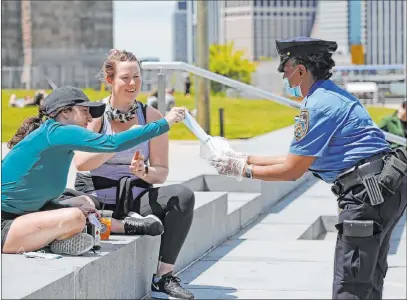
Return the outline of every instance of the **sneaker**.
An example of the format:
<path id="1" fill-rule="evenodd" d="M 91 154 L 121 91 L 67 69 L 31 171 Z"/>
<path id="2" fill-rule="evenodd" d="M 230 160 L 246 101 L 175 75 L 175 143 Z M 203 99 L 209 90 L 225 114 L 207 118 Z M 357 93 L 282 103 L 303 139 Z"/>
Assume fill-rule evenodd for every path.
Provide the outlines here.
<path id="1" fill-rule="evenodd" d="M 151 297 L 157 299 L 194 299 L 194 295 L 189 291 L 182 287 L 180 283 L 181 281 L 179 278 L 171 275 L 164 276 L 157 282 L 154 281 L 155 275 L 154 273 L 151 286 Z"/>
<path id="2" fill-rule="evenodd" d="M 93 237 L 86 233 L 80 233 L 67 239 L 63 240 L 57 240 L 53 241 L 50 245 L 50 251 L 56 254 L 63 254 L 75 256 L 81 255 L 89 251 L 93 248 L 95 242 Z"/>
<path id="3" fill-rule="evenodd" d="M 130 213 L 129 216 L 124 219 L 124 227 L 126 235 L 147 235 L 154 236 L 161 235 L 164 231 L 164 227 L 160 219 L 154 215 L 150 215 L 143 217 L 136 213 Z"/>

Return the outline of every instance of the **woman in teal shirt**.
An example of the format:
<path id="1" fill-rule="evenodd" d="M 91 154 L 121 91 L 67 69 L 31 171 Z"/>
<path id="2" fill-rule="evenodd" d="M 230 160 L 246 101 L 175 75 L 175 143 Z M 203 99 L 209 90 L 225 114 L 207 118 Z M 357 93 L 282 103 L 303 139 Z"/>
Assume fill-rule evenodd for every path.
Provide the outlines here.
<path id="1" fill-rule="evenodd" d="M 182 121 L 185 116 L 185 110 L 181 108 L 174 108 L 163 118 L 155 122 L 120 133 L 113 135 L 105 135 L 86 130 L 87 124 L 104 113 L 105 103 L 90 102 L 87 96 L 80 89 L 72 87 L 62 87 L 53 91 L 45 100 L 43 106 L 39 106 L 39 116 L 27 119 L 19 129 L 8 145 L 11 149 L 2 162 L 2 200 L 1 204 L 2 216 L 2 253 L 15 253 L 22 249 L 29 251 L 37 250 L 49 244 L 52 252 L 74 255 L 80 255 L 90 250 L 93 246 L 93 239 L 90 235 L 81 233 L 85 225 L 87 213 L 95 211 L 91 204 L 82 205 L 89 200 L 84 196 L 79 199 L 69 199 L 66 208 L 45 211 L 41 211 L 44 206 L 53 202 L 62 194 L 66 186 L 68 173 L 75 150 L 90 152 L 115 152 L 122 151 L 167 132 L 173 124 Z M 46 122 L 42 121 L 43 117 L 47 117 Z"/>

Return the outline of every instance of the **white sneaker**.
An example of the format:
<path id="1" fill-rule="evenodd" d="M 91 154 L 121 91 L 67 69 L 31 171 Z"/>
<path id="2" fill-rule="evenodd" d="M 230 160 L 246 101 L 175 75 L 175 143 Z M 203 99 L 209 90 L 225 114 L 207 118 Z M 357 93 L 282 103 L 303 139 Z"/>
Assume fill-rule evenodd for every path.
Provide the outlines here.
<path id="1" fill-rule="evenodd" d="M 80 233 L 67 239 L 63 240 L 57 240 L 53 241 L 50 245 L 50 249 L 52 253 L 59 254 L 63 254 L 75 256 L 81 255 L 89 251 L 93 248 L 95 242 L 93 237 L 86 233 Z"/>

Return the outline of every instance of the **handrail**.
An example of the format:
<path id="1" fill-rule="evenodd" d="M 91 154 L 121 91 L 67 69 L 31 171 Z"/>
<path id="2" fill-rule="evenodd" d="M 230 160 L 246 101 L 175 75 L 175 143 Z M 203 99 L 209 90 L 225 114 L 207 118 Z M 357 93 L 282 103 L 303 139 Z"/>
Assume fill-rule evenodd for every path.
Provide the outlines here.
<path id="1" fill-rule="evenodd" d="M 185 71 L 210 80 L 229 86 L 238 90 L 242 90 L 256 97 L 272 101 L 275 101 L 288 106 L 296 108 L 300 108 L 300 103 L 292 100 L 272 93 L 227 77 L 209 71 L 184 62 L 146 62 L 148 61 L 140 63 L 143 70 L 176 70 Z M 384 132 L 386 139 L 391 142 L 406 146 L 407 144 L 407 139 L 390 133 Z"/>

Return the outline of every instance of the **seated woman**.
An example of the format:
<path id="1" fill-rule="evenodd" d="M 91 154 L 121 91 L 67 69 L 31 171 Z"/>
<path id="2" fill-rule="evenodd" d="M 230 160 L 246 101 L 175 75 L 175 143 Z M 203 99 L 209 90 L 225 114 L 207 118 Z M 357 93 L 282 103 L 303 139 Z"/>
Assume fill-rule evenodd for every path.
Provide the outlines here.
<path id="1" fill-rule="evenodd" d="M 63 192 L 66 186 L 68 173 L 75 150 L 110 153 L 126 150 L 168 131 L 173 124 L 183 120 L 186 111 L 182 108 L 175 108 L 163 118 L 144 126 L 133 128 L 125 132 L 112 135 L 95 133 L 85 128 L 94 118 L 98 118 L 104 113 L 105 103 L 91 103 L 82 90 L 71 87 L 62 87 L 53 91 L 44 101 L 44 106 L 39 106 L 39 116 L 26 119 L 8 145 L 11 150 L 2 161 L 1 224 L 2 253 L 16 253 L 22 251 L 35 251 L 49 245 L 52 252 L 60 254 L 80 255 L 90 250 L 94 245 L 93 237 L 82 232 L 89 212 L 95 212 L 94 204 L 88 196 L 81 196 L 61 201 L 55 201 Z M 62 209 L 48 209 L 54 207 L 53 202 Z M 42 119 L 44 116 L 48 118 L 44 123 Z"/>
<path id="2" fill-rule="evenodd" d="M 176 260 L 189 231 L 193 218 L 195 200 L 193 191 L 183 185 L 177 184 L 158 187 L 152 185 L 165 182 L 168 174 L 168 151 L 169 143 L 167 133 L 124 151 L 106 154 L 75 152 L 74 162 L 78 171 L 74 188 L 97 198 L 105 208 L 114 211 L 112 222 L 112 232 L 125 233 L 122 228 L 115 225 L 120 223 L 121 214 L 124 210 L 119 208 L 127 207 L 126 200 L 133 204 L 129 209 L 143 216 L 152 213 L 163 221 L 164 231 L 161 240 L 157 273 L 153 275 L 152 284 L 152 298 L 165 298 L 192 299 L 193 295 L 182 287 L 178 278 L 172 274 Z M 128 131 L 132 126 L 141 126 L 154 122 L 163 117 L 159 111 L 136 100 L 141 88 L 140 64 L 134 54 L 126 51 L 111 50 L 103 66 L 104 78 L 107 84 L 111 85 L 112 94 L 101 101 L 106 104 L 106 110 L 103 116 L 90 123 L 88 128 L 96 132 L 108 134 Z"/>

